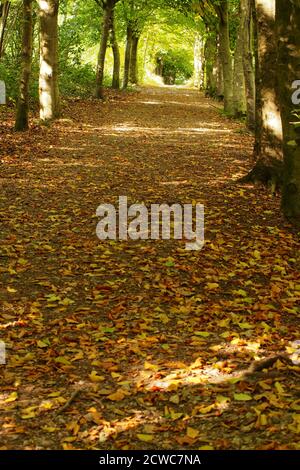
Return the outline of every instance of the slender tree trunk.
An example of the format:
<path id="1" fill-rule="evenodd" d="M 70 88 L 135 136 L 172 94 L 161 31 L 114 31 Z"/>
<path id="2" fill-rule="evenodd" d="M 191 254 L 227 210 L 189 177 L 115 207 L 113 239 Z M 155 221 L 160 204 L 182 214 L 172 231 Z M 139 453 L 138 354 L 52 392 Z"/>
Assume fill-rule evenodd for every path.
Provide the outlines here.
<path id="1" fill-rule="evenodd" d="M 212 97 L 216 96 L 217 88 L 217 46 L 216 37 L 215 33 L 208 31 L 208 35 L 206 41 L 204 51 L 205 72 L 204 77 L 206 94 Z"/>
<path id="2" fill-rule="evenodd" d="M 278 45 L 278 84 L 283 131 L 284 173 L 284 180 L 282 196 L 282 207 L 285 215 L 300 227 L 300 104 L 299 99 L 294 99 L 295 93 L 294 87 L 298 86 L 298 95 L 299 97 L 300 82 L 294 83 L 300 79 L 300 64 L 299 60 L 300 40 L 300 2 L 293 0 L 277 0 L 276 14 Z"/>
<path id="3" fill-rule="evenodd" d="M 115 31 L 115 24 L 114 11 L 112 11 L 111 20 L 111 46 L 112 46 L 114 62 L 113 67 L 113 75 L 112 86 L 115 90 L 120 88 L 120 54 L 119 47 L 116 36 Z"/>
<path id="4" fill-rule="evenodd" d="M 255 137 L 254 158 L 256 162 L 255 167 L 245 179 L 249 181 L 259 181 L 267 184 L 272 183 L 272 189 L 282 186 L 283 164 L 282 139 L 282 125 L 277 92 L 277 42 L 275 24 L 275 8 L 276 0 L 255 0 L 257 24 L 256 90 L 256 122 Z"/>
<path id="5" fill-rule="evenodd" d="M 221 0 L 221 8 L 222 13 L 219 17 L 219 38 L 220 56 L 222 63 L 223 76 L 224 86 L 224 109 L 226 113 L 231 114 L 233 109 L 232 102 L 233 89 L 232 91 L 233 79 L 232 60 L 230 48 L 229 25 L 228 0 Z"/>
<path id="6" fill-rule="evenodd" d="M 127 28 L 126 48 L 125 53 L 124 70 L 123 89 L 126 89 L 128 85 L 129 81 L 129 73 L 131 57 L 132 41 L 133 31 L 130 25 Z"/>
<path id="7" fill-rule="evenodd" d="M 28 130 L 29 99 L 29 85 L 31 73 L 32 53 L 32 35 L 33 31 L 32 10 L 32 0 L 23 0 L 23 22 L 22 45 L 22 58 L 21 75 L 19 91 L 19 97 L 17 106 L 15 126 L 16 131 Z"/>
<path id="8" fill-rule="evenodd" d="M 39 87 L 40 113 L 40 118 L 45 121 L 58 117 L 60 113 L 60 105 L 58 81 L 58 14 L 59 0 L 38 0 L 39 6 L 40 28 L 40 64 Z"/>
<path id="9" fill-rule="evenodd" d="M 197 34 L 195 38 L 194 47 L 194 86 L 199 89 L 202 90 L 204 86 L 204 77 L 203 75 L 205 58 L 204 60 L 204 42 L 200 34 Z"/>
<path id="10" fill-rule="evenodd" d="M 147 60 L 147 56 L 149 44 L 149 38 L 150 32 L 148 29 L 147 34 L 145 40 L 144 50 L 143 55 L 143 69 L 142 67 L 143 74 L 143 79 L 144 79 L 146 72 Z"/>
<path id="11" fill-rule="evenodd" d="M 140 36 L 136 33 L 134 32 L 132 36 L 131 48 L 130 67 L 130 82 L 133 84 L 138 84 L 138 48 L 139 40 Z"/>
<path id="12" fill-rule="evenodd" d="M 98 56 L 96 78 L 96 85 L 95 94 L 96 98 L 103 99 L 103 86 L 104 72 L 105 60 L 111 24 L 111 17 L 113 10 L 113 2 L 108 0 L 105 4 L 103 15 L 102 29 L 101 36 L 100 46 Z"/>
<path id="13" fill-rule="evenodd" d="M 12 2 L 6 1 L 0 3 L 1 8 L 0 13 L 1 11 L 0 22 L 0 59 L 3 55 L 4 51 L 4 39 L 6 28 L 7 21 L 10 8 L 10 3 Z"/>
<path id="14" fill-rule="evenodd" d="M 253 55 L 253 30 L 252 19 L 253 5 L 251 0 L 241 0 L 241 22 L 243 30 L 243 64 L 245 85 L 246 97 L 247 119 L 247 127 L 253 131 L 255 128 L 255 75 Z"/>
<path id="15" fill-rule="evenodd" d="M 246 101 L 245 82 L 243 62 L 244 43 L 245 39 L 244 34 L 244 25 L 240 19 L 237 35 L 235 51 L 234 58 L 233 81 L 233 116 L 238 118 L 244 115 L 246 111 Z M 240 7 L 240 14 L 241 12 L 241 5 Z"/>
<path id="16" fill-rule="evenodd" d="M 217 89 L 217 93 L 216 93 L 219 100 L 224 100 L 224 80 L 223 67 L 221 55 L 220 43 L 218 42 L 217 50 L 216 63 L 216 77 Z"/>

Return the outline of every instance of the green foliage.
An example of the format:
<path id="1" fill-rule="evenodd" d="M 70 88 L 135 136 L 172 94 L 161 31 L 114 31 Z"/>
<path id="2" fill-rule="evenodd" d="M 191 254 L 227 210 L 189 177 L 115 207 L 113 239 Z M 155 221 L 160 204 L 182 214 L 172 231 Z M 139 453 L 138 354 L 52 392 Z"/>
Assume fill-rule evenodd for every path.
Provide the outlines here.
<path id="1" fill-rule="evenodd" d="M 92 95 L 93 93 L 95 82 L 95 69 L 89 64 L 82 65 L 78 64 L 79 65 L 65 65 L 64 69 L 60 73 L 60 88 L 61 94 L 66 96 L 81 97 L 87 97 Z"/>
<path id="2" fill-rule="evenodd" d="M 161 74 L 166 84 L 181 84 L 186 80 L 192 77 L 194 69 L 193 67 L 193 63 L 183 50 L 169 50 L 167 51 L 159 51 L 156 56 L 157 63 L 161 65 Z"/>

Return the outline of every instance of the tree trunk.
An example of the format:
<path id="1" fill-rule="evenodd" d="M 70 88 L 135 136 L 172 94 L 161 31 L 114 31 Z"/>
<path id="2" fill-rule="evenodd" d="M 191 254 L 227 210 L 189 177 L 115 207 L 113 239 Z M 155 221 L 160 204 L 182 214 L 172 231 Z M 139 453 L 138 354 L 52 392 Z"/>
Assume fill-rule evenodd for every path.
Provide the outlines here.
<path id="1" fill-rule="evenodd" d="M 140 38 L 138 34 L 134 32 L 132 36 L 131 47 L 130 68 L 130 82 L 133 84 L 138 84 L 138 48 L 139 38 Z"/>
<path id="2" fill-rule="evenodd" d="M 230 48 L 229 25 L 228 4 L 228 0 L 221 0 L 221 9 L 222 13 L 219 17 L 219 40 L 220 56 L 222 64 L 223 75 L 224 89 L 224 111 L 229 114 L 232 114 L 233 107 L 232 104 L 233 91 L 232 89 L 233 81 L 232 64 L 232 60 Z"/>
<path id="3" fill-rule="evenodd" d="M 255 73 L 253 59 L 253 32 L 252 19 L 253 5 L 251 0 L 241 0 L 241 22 L 243 30 L 243 64 L 245 84 L 247 116 L 247 127 L 253 131 L 255 128 Z"/>
<path id="4" fill-rule="evenodd" d="M 133 31 L 130 25 L 129 27 L 128 25 L 127 30 L 126 48 L 125 52 L 124 71 L 123 89 L 126 89 L 128 85 L 129 81 L 129 73 L 131 57 L 132 41 Z"/>
<path id="5" fill-rule="evenodd" d="M 0 19 L 0 59 L 3 55 L 4 51 L 4 39 L 6 28 L 7 21 L 11 2 L 7 1 L 3 1 L 5 2 L 1 2 Z"/>
<path id="6" fill-rule="evenodd" d="M 254 168 L 244 180 L 246 181 L 261 182 L 265 184 L 272 183 L 272 188 L 281 187 L 283 182 L 283 177 L 282 126 L 277 93 L 277 45 L 275 25 L 275 6 L 276 0 L 255 0 L 255 8 L 257 31 L 256 84 L 256 124 L 255 135 L 254 158 L 256 163 Z"/>
<path id="7" fill-rule="evenodd" d="M 113 52 L 114 61 L 113 68 L 113 75 L 112 86 L 115 90 L 120 88 L 120 54 L 119 47 L 116 36 L 115 31 L 115 25 L 114 10 L 112 11 L 111 20 L 111 44 Z"/>
<path id="8" fill-rule="evenodd" d="M 220 49 L 220 44 L 219 42 L 217 47 L 216 66 L 216 78 L 217 88 L 216 93 L 217 97 L 220 101 L 224 100 L 224 82 L 223 67 Z"/>
<path id="9" fill-rule="evenodd" d="M 32 53 L 32 35 L 33 31 L 32 24 L 32 0 L 23 0 L 23 22 L 22 45 L 22 56 L 21 77 L 19 91 L 19 97 L 17 106 L 15 126 L 16 131 L 28 130 L 29 99 L 29 85 L 31 73 Z"/>
<path id="10" fill-rule="evenodd" d="M 246 111 L 246 101 L 245 82 L 243 62 L 244 42 L 245 39 L 244 34 L 244 25 L 240 19 L 237 35 L 235 51 L 234 58 L 233 83 L 233 116 L 238 118 L 244 115 Z M 240 14 L 241 12 L 241 5 L 240 7 Z"/>
<path id="11" fill-rule="evenodd" d="M 95 94 L 96 98 L 102 99 L 104 95 L 103 94 L 103 86 L 104 72 L 105 60 L 111 24 L 111 18 L 113 10 L 113 2 L 108 0 L 104 6 L 103 18 L 100 45 L 98 56 L 96 78 L 96 85 Z"/>
<path id="12" fill-rule="evenodd" d="M 40 27 L 40 64 L 39 87 L 40 113 L 40 118 L 44 121 L 58 117 L 60 113 L 60 105 L 58 81 L 58 14 L 59 0 L 38 0 L 39 7 Z"/>
<path id="13" fill-rule="evenodd" d="M 202 91 L 204 87 L 204 61 L 205 63 L 204 54 L 204 42 L 202 36 L 199 35 L 201 34 L 197 34 L 195 38 L 194 47 L 194 86 Z"/>
<path id="14" fill-rule="evenodd" d="M 217 48 L 216 35 L 212 32 L 208 31 L 208 35 L 206 41 L 204 51 L 205 73 L 204 77 L 206 94 L 212 97 L 216 96 L 217 88 Z"/>
<path id="15" fill-rule="evenodd" d="M 278 86 L 283 129 L 284 176 L 284 180 L 282 198 L 282 207 L 285 215 L 300 227 L 300 104 L 298 100 L 294 103 L 293 96 L 293 83 L 300 78 L 300 64 L 299 60 L 300 40 L 300 2 L 291 0 L 277 0 L 276 15 L 278 46 Z"/>

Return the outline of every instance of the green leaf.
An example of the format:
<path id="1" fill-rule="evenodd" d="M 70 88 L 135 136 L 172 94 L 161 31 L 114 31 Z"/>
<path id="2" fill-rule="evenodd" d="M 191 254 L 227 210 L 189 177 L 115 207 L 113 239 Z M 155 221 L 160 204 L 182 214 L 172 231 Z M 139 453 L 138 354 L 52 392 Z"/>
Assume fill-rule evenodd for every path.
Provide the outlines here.
<path id="1" fill-rule="evenodd" d="M 55 358 L 55 362 L 60 363 L 64 365 L 72 365 L 70 361 L 64 357 L 62 356 Z"/>
<path id="2" fill-rule="evenodd" d="M 212 334 L 210 332 L 200 331 L 196 331 L 198 332 L 194 332 L 194 335 L 203 337 L 206 338 L 204 337 L 208 337 Z"/>
<path id="3" fill-rule="evenodd" d="M 239 401 L 250 401 L 252 400 L 252 396 L 248 394 L 244 393 L 235 393 L 234 396 L 234 400 Z"/>

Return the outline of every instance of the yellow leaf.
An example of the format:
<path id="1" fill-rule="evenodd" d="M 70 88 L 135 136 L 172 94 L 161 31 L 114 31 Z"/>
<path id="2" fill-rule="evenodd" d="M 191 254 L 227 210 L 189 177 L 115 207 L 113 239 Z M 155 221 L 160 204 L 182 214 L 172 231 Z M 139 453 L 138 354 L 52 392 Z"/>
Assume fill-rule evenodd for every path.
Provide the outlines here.
<path id="1" fill-rule="evenodd" d="M 172 409 L 170 409 L 170 416 L 172 420 L 176 420 L 182 417 L 183 415 L 183 413 L 177 413 Z"/>
<path id="2" fill-rule="evenodd" d="M 43 409 L 48 410 L 52 408 L 53 408 L 54 404 L 52 401 L 49 400 L 47 401 L 48 400 L 44 401 L 45 402 L 41 403 L 40 408 Z"/>
<path id="3" fill-rule="evenodd" d="M 209 405 L 205 407 L 202 407 L 198 408 L 198 411 L 202 414 L 206 414 L 213 410 L 215 407 L 215 405 L 213 404 L 211 405 Z"/>
<path id="4" fill-rule="evenodd" d="M 238 323 L 239 327 L 242 329 L 250 329 L 254 328 L 254 326 L 246 322 L 242 322 L 244 323 Z"/>
<path id="5" fill-rule="evenodd" d="M 74 447 L 72 446 L 73 445 L 65 442 L 62 443 L 63 450 L 74 450 Z"/>
<path id="6" fill-rule="evenodd" d="M 9 396 L 9 397 L 3 402 L 8 403 L 15 401 L 18 397 L 18 396 L 17 392 L 12 392 Z"/>
<path id="7" fill-rule="evenodd" d="M 137 434 L 138 439 L 144 442 L 149 442 L 153 440 L 154 438 L 154 436 L 150 434 Z"/>
<path id="8" fill-rule="evenodd" d="M 11 267 L 8 267 L 8 270 L 9 274 L 13 275 L 18 273 Z"/>
<path id="9" fill-rule="evenodd" d="M 55 295 L 56 294 L 50 294 L 46 296 L 47 300 L 47 302 L 52 302 L 59 301 L 60 299 L 60 297 Z"/>
<path id="10" fill-rule="evenodd" d="M 146 370 L 150 370 L 157 371 L 159 368 L 159 366 L 154 364 L 148 363 L 150 362 L 145 362 L 144 365 L 144 369 Z"/>
<path id="11" fill-rule="evenodd" d="M 300 411 L 300 400 L 296 400 L 298 401 L 293 402 L 290 406 L 291 409 L 295 411 Z"/>
<path id="12" fill-rule="evenodd" d="M 216 400 L 219 403 L 225 403 L 231 400 L 228 397 L 220 395 L 217 395 Z"/>
<path id="13" fill-rule="evenodd" d="M 36 413 L 34 412 L 32 408 L 36 409 L 35 408 L 37 407 L 32 407 L 30 408 L 29 408 L 25 410 L 22 410 L 26 413 L 21 415 L 21 419 L 31 419 L 36 417 Z"/>
<path id="14" fill-rule="evenodd" d="M 193 428 L 189 427 L 187 427 L 187 433 L 186 433 L 189 438 L 194 439 L 198 437 L 199 433 L 199 431 Z"/>
<path id="15" fill-rule="evenodd" d="M 64 438 L 64 442 L 72 442 L 76 441 L 77 437 L 73 437 L 72 436 Z"/>
<path id="16" fill-rule="evenodd" d="M 59 429 L 54 427 L 49 426 L 45 426 L 41 428 L 43 429 L 43 430 L 50 433 L 51 433 L 55 432 Z"/>
<path id="17" fill-rule="evenodd" d="M 71 359 L 71 362 L 74 362 L 78 360 L 83 359 L 84 355 L 82 350 L 79 350 L 77 354 Z"/>
<path id="18" fill-rule="evenodd" d="M 200 447 L 199 446 L 198 450 L 213 450 L 215 449 L 211 446 L 209 445 L 205 445 Z"/>
<path id="19" fill-rule="evenodd" d="M 171 402 L 175 404 L 179 404 L 180 400 L 178 395 L 172 395 L 169 400 Z"/>
<path id="20" fill-rule="evenodd" d="M 219 284 L 217 283 L 207 283 L 205 287 L 208 290 L 214 290 L 219 288 Z"/>
<path id="21" fill-rule="evenodd" d="M 260 387 L 264 389 L 265 390 L 270 390 L 271 388 L 271 387 L 267 382 L 263 381 L 259 381 L 258 383 Z"/>
<path id="22" fill-rule="evenodd" d="M 170 320 L 170 318 L 165 314 L 161 314 L 159 317 L 163 324 L 167 324 Z"/>
<path id="23" fill-rule="evenodd" d="M 265 414 L 261 414 L 260 417 L 260 422 L 261 426 L 266 426 L 267 424 L 267 416 Z"/>
<path id="24" fill-rule="evenodd" d="M 219 326 L 221 327 L 225 327 L 225 328 L 229 327 L 229 325 L 231 321 L 231 320 L 229 317 L 228 319 L 222 320 L 219 322 Z"/>
<path id="25" fill-rule="evenodd" d="M 97 373 L 94 369 L 89 375 L 89 377 L 91 381 L 96 383 L 105 380 L 105 377 L 103 376 L 97 375 Z"/>
<path id="26" fill-rule="evenodd" d="M 25 265 L 28 263 L 28 260 L 21 258 L 18 259 L 18 264 Z"/>
<path id="27" fill-rule="evenodd" d="M 275 387 L 277 391 L 279 394 L 283 394 L 284 392 L 284 390 L 281 384 L 279 384 L 281 383 L 277 381 L 276 383 L 275 381 Z"/>
<path id="28" fill-rule="evenodd" d="M 238 295 L 243 297 L 247 297 L 247 295 L 248 295 L 246 291 L 242 289 L 238 289 L 240 290 L 233 290 L 233 294 Z"/>
<path id="29" fill-rule="evenodd" d="M 120 374 L 115 372 L 111 372 L 111 377 L 117 379 L 119 379 L 123 376 Z"/>
<path id="30" fill-rule="evenodd" d="M 122 401 L 124 399 L 125 395 L 122 390 L 117 390 L 116 392 L 111 394 L 107 396 L 108 399 L 112 401 Z"/>
<path id="31" fill-rule="evenodd" d="M 37 346 L 40 348 L 47 348 L 49 345 L 45 342 L 41 340 L 38 340 L 37 342 Z"/>
<path id="32" fill-rule="evenodd" d="M 59 302 L 60 306 L 61 305 L 67 306 L 73 304 L 74 302 L 74 301 L 68 298 L 66 298 Z"/>
<path id="33" fill-rule="evenodd" d="M 55 358 L 55 362 L 60 363 L 64 365 L 71 365 L 71 362 L 69 360 L 62 356 Z"/>
<path id="34" fill-rule="evenodd" d="M 55 392 L 53 392 L 47 395 L 49 397 L 57 397 L 61 395 L 61 392 L 59 391 Z"/>
<path id="35" fill-rule="evenodd" d="M 206 338 L 204 337 L 208 337 L 212 334 L 209 332 L 201 331 L 198 331 L 194 332 L 194 335 L 203 337 Z"/>
<path id="36" fill-rule="evenodd" d="M 17 290 L 13 288 L 9 287 L 7 287 L 7 291 L 10 293 L 14 293 L 18 291 Z"/>

